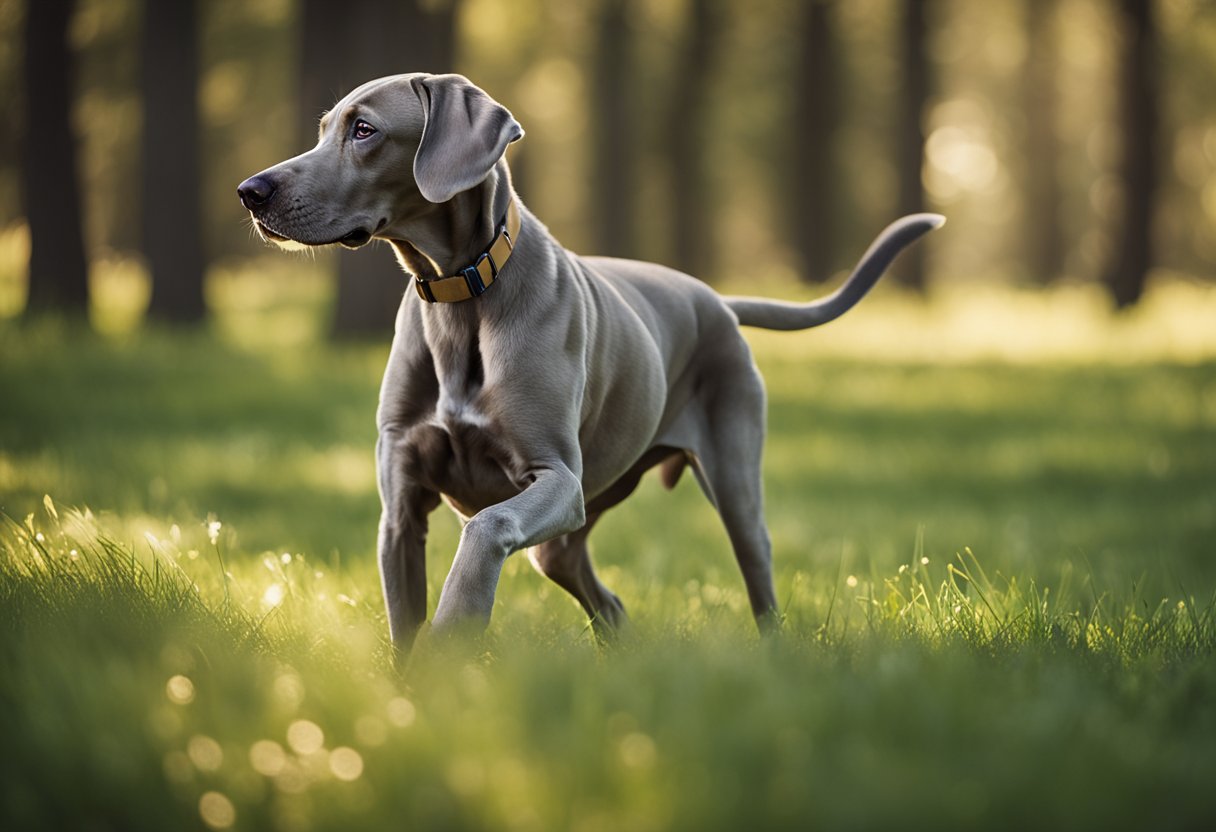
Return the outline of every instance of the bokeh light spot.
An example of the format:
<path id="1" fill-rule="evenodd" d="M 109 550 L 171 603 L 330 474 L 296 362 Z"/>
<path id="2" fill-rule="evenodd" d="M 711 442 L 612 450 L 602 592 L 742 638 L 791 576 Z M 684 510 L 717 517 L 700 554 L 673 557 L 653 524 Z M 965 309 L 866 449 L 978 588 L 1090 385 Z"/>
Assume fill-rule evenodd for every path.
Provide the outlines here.
<path id="1" fill-rule="evenodd" d="M 273 583 L 268 586 L 262 597 L 262 604 L 272 607 L 277 606 L 282 602 L 285 594 L 284 587 L 278 583 Z"/>
<path id="2" fill-rule="evenodd" d="M 214 739 L 205 735 L 194 735 L 187 743 L 187 754 L 192 763 L 201 771 L 216 771 L 223 765 L 223 752 L 219 743 Z"/>
<path id="3" fill-rule="evenodd" d="M 296 753 L 303 755 L 311 754 L 317 751 L 322 747 L 324 740 L 324 733 L 318 725 L 308 720 L 297 720 L 290 725 L 287 732 L 287 742 Z"/>
<path id="4" fill-rule="evenodd" d="M 358 779 L 363 771 L 364 764 L 361 755 L 353 749 L 348 747 L 337 747 L 329 754 L 329 768 L 337 779 L 349 782 Z"/>
<path id="5" fill-rule="evenodd" d="M 166 695 L 171 702 L 181 705 L 189 704 L 193 701 L 195 694 L 194 686 L 191 680 L 183 675 L 173 675 L 166 684 Z"/>
<path id="6" fill-rule="evenodd" d="M 221 793 L 214 791 L 208 791 L 201 796 L 199 802 L 199 815 L 205 823 L 213 828 L 222 829 L 232 826 L 236 818 L 235 808 L 231 800 Z"/>
<path id="7" fill-rule="evenodd" d="M 287 759 L 285 751 L 279 743 L 272 740 L 261 740 L 256 742 L 250 747 L 249 760 L 252 768 L 260 774 L 270 777 L 274 777 L 282 772 Z"/>
<path id="8" fill-rule="evenodd" d="M 395 725 L 403 728 L 412 725 L 416 716 L 416 711 L 414 706 L 409 700 L 402 697 L 397 697 L 389 701 L 387 708 L 388 719 Z"/>

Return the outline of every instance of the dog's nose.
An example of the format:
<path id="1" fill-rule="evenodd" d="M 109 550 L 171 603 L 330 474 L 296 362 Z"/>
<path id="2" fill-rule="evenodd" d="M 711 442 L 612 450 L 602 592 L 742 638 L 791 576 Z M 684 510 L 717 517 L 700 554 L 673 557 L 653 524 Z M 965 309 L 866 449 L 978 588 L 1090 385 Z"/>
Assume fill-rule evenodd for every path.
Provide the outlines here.
<path id="1" fill-rule="evenodd" d="M 265 205 L 269 201 L 276 191 L 275 183 L 267 177 L 260 175 L 255 175 L 241 183 L 238 187 L 238 195 L 243 206 L 248 210 Z"/>

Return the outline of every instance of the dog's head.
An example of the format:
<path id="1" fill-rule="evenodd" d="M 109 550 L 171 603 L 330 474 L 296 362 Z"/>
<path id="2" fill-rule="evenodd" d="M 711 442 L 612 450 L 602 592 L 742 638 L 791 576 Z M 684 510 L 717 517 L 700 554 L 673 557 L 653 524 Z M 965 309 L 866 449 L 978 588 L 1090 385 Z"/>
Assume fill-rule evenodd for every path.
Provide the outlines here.
<path id="1" fill-rule="evenodd" d="M 503 155 L 508 144 L 522 137 L 524 132 L 509 111 L 461 75 L 408 74 L 376 79 L 354 89 L 321 118 L 318 144 L 313 149 L 250 177 L 238 186 L 238 195 L 261 235 L 280 244 L 324 245 L 337 243 L 354 249 L 428 212 L 432 207 L 482 183 Z"/>

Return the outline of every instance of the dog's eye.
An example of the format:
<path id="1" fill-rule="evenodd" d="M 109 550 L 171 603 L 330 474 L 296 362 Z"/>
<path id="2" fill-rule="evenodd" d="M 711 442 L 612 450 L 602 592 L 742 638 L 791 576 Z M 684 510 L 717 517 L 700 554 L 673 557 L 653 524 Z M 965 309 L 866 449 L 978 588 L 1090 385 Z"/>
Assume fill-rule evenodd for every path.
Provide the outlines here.
<path id="1" fill-rule="evenodd" d="M 353 135 L 355 139 L 360 140 L 369 138 L 377 132 L 375 128 L 363 120 L 358 120 L 354 126 Z"/>

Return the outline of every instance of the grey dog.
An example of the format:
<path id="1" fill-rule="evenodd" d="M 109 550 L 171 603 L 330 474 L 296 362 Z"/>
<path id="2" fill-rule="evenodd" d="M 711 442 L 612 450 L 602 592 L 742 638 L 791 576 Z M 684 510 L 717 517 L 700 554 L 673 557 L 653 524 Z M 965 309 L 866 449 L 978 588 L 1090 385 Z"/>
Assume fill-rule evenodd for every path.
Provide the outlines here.
<path id="1" fill-rule="evenodd" d="M 598 580 L 589 558 L 586 538 L 599 516 L 633 492 L 644 472 L 658 465 L 669 488 L 688 466 L 725 525 L 760 630 L 776 626 L 778 615 L 762 502 L 761 460 L 766 408 L 764 386 L 739 326 L 796 331 L 824 324 L 846 312 L 869 290 L 900 250 L 945 220 L 936 214 L 916 214 L 896 221 L 877 238 L 840 290 L 808 305 L 720 295 L 692 277 L 652 263 L 577 255 L 563 248 L 514 193 L 504 151 L 524 133 L 510 112 L 461 75 L 404 74 L 367 82 L 347 95 L 322 118 L 316 148 L 250 177 L 237 190 L 262 236 L 281 244 L 362 246 L 374 238 L 388 241 L 413 284 L 400 305 L 378 407 L 377 473 L 382 506 L 377 549 L 393 644 L 407 651 L 426 616 L 425 548 L 429 513 L 444 499 L 464 522 L 459 544 L 431 625 L 435 633 L 488 624 L 504 560 L 524 548 L 535 567 L 577 598 L 600 636 L 611 635 L 626 619 L 622 602 Z"/>

